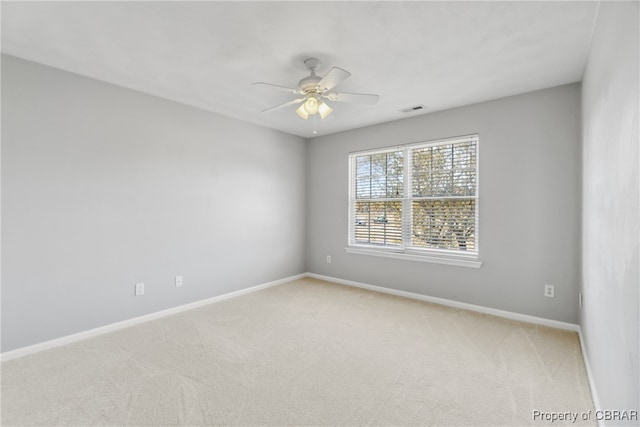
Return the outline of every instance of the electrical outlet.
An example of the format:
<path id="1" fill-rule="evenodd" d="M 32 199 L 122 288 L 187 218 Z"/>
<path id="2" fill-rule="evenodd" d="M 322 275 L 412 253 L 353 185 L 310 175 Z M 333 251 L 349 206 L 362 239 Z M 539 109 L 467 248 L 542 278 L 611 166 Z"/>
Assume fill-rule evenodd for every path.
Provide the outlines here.
<path id="1" fill-rule="evenodd" d="M 546 284 L 544 288 L 544 295 L 547 297 L 553 298 L 555 293 L 555 286 L 553 285 Z"/>
<path id="2" fill-rule="evenodd" d="M 326 258 L 326 262 L 330 264 L 332 261 L 331 255 L 327 255 Z"/>
<path id="3" fill-rule="evenodd" d="M 183 284 L 183 280 L 182 276 L 176 276 L 175 279 L 175 286 L 177 287 L 181 287 Z"/>
<path id="4" fill-rule="evenodd" d="M 135 296 L 139 296 L 144 294 L 144 283 L 137 283 L 135 286 Z"/>

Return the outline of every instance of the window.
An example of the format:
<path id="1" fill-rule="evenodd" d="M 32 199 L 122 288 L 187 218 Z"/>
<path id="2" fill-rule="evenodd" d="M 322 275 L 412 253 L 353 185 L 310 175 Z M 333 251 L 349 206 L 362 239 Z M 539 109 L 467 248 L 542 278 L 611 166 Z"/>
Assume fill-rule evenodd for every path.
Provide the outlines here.
<path id="1" fill-rule="evenodd" d="M 480 266 L 478 262 L 465 263 L 464 260 L 477 260 L 478 250 L 478 179 L 477 156 L 479 139 L 477 135 L 413 144 L 366 152 L 349 154 L 350 180 L 349 209 L 349 252 L 391 255 L 397 257 L 434 261 L 464 265 Z M 462 262 L 446 262 L 447 258 Z"/>

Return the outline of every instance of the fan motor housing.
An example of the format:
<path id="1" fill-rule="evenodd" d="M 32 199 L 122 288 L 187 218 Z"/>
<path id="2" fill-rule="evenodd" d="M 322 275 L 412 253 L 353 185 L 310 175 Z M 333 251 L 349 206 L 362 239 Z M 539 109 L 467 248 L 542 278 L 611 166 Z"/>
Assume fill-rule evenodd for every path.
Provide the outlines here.
<path id="1" fill-rule="evenodd" d="M 304 78 L 298 83 L 298 87 L 305 93 L 318 93 L 318 82 L 322 79 L 314 73 L 309 76 Z"/>

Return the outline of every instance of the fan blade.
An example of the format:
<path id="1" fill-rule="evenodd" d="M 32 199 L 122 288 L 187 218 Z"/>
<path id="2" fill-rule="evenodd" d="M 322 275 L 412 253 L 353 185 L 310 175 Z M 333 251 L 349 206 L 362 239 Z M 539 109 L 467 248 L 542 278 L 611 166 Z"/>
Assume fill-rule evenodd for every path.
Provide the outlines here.
<path id="1" fill-rule="evenodd" d="M 352 75 L 347 71 L 337 67 L 333 67 L 318 83 L 321 92 L 324 92 L 330 90 L 337 85 Z"/>
<path id="2" fill-rule="evenodd" d="M 270 87 L 278 90 L 296 94 L 303 94 L 303 92 L 298 89 L 291 88 L 283 86 L 268 83 L 262 82 L 255 82 L 251 84 L 254 85 L 261 85 Z"/>
<path id="3" fill-rule="evenodd" d="M 304 101 L 306 98 L 302 97 L 304 98 L 301 98 L 286 102 L 267 109 L 262 111 L 264 114 L 264 112 L 268 112 L 282 108 L 283 108 L 290 105 L 298 104 Z"/>
<path id="4" fill-rule="evenodd" d="M 332 101 L 340 102 L 353 103 L 367 104 L 371 105 L 376 104 L 379 98 L 379 95 L 372 94 L 350 93 L 329 93 L 322 96 Z"/>

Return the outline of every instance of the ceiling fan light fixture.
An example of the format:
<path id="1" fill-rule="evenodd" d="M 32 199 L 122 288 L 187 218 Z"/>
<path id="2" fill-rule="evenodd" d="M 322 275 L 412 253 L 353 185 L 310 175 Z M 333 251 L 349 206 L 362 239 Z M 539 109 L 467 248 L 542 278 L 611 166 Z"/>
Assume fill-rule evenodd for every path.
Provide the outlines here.
<path id="1" fill-rule="evenodd" d="M 303 105 L 304 109 L 309 115 L 313 115 L 317 113 L 318 112 L 319 104 L 318 100 L 315 96 L 311 95 L 307 97 L 307 98 Z"/>
<path id="2" fill-rule="evenodd" d="M 309 116 L 309 115 L 305 109 L 305 103 L 303 103 L 296 109 L 296 112 L 300 118 L 307 120 Z"/>
<path id="3" fill-rule="evenodd" d="M 358 93 L 338 93 L 331 90 L 352 75 L 347 71 L 338 67 L 333 67 L 322 77 L 315 74 L 320 62 L 315 58 L 309 58 L 304 61 L 306 68 L 310 71 L 310 75 L 300 80 L 296 88 L 292 88 L 263 82 L 255 82 L 254 85 L 264 85 L 300 96 L 296 99 L 291 100 L 267 109 L 262 112 L 272 111 L 293 105 L 298 105 L 295 111 L 300 118 L 308 120 L 310 116 L 320 115 L 322 120 L 332 114 L 333 110 L 324 100 L 343 103 L 355 103 L 373 105 L 378 101 L 379 95 Z"/>
<path id="4" fill-rule="evenodd" d="M 322 119 L 323 119 L 330 115 L 333 110 L 329 105 L 322 101 L 320 101 L 318 108 L 318 112 L 321 118 Z"/>

